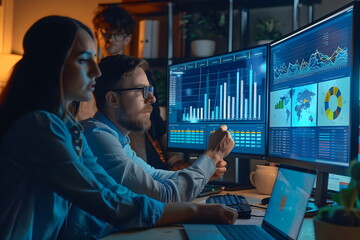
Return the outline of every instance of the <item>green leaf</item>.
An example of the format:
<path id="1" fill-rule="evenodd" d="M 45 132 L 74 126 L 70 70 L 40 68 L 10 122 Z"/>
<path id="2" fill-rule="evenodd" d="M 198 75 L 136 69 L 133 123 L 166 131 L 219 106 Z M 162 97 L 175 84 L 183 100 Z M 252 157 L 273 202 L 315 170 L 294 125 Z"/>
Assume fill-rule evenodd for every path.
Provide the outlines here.
<path id="1" fill-rule="evenodd" d="M 360 162 L 357 161 L 352 164 L 350 169 L 352 180 L 357 181 L 355 182 L 360 182 Z"/>
<path id="2" fill-rule="evenodd" d="M 282 36 L 282 35 L 280 31 L 276 29 L 277 22 L 276 20 L 271 18 L 266 18 L 268 19 L 257 19 L 257 22 L 256 26 L 258 30 L 258 33 L 256 37 L 256 40 L 273 40 L 278 38 Z"/>
<path id="3" fill-rule="evenodd" d="M 351 189 L 349 202 L 350 204 L 350 208 L 354 208 L 357 201 L 357 199 L 358 191 L 356 186 L 355 186 Z"/>
<path id="4" fill-rule="evenodd" d="M 357 198 L 357 190 L 356 186 L 350 186 L 346 189 L 342 189 L 340 193 L 341 195 L 341 202 L 343 206 L 345 209 L 349 209 L 354 208 Z"/>
<path id="5" fill-rule="evenodd" d="M 342 202 L 341 195 L 339 194 L 335 194 L 331 196 L 332 200 L 334 200 L 337 204 L 342 206 Z"/>
<path id="6" fill-rule="evenodd" d="M 182 29 L 183 33 L 183 38 L 190 41 L 198 39 L 208 39 L 215 40 L 220 38 L 224 38 L 228 34 L 226 13 L 218 11 L 204 11 L 202 12 L 195 12 L 187 13 L 183 15 L 180 21 L 180 25 Z"/>

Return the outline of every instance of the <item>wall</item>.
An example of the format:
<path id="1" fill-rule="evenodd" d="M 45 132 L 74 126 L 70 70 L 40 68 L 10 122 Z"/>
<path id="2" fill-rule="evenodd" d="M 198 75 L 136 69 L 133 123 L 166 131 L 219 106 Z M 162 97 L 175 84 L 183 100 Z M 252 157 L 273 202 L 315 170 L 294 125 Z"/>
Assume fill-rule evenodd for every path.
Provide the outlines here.
<path id="1" fill-rule="evenodd" d="M 12 49 L 12 35 L 13 27 L 12 29 L 13 23 L 13 16 L 14 4 L 14 0 L 4 0 L 0 3 L 2 3 L 0 7 L 0 53 L 3 54 L 7 54 L 11 53 Z"/>
<path id="2" fill-rule="evenodd" d="M 103 3 L 116 2 L 118 1 L 92 0 L 14 0 L 14 6 L 13 37 L 12 53 L 22 53 L 22 39 L 26 31 L 35 21 L 44 16 L 54 14 L 64 15 L 76 18 L 88 25 L 92 27 L 91 21 L 93 16 L 93 13 L 98 3 Z M 292 7 L 276 7 L 278 8 L 262 9 L 255 9 L 250 11 L 250 27 L 255 25 L 256 18 L 271 17 L 275 18 L 280 22 L 279 26 L 283 34 L 285 34 L 291 31 L 292 11 Z M 315 18 L 316 19 L 352 1 L 350 0 L 322 0 L 322 4 L 316 4 L 314 8 Z M 304 5 L 301 9 L 301 26 L 307 22 L 307 7 Z M 250 28 L 250 40 L 252 46 L 255 42 L 256 30 L 252 27 Z"/>
<path id="3" fill-rule="evenodd" d="M 95 8 L 97 7 L 98 3 L 106 3 L 110 1 L 98 0 L 14 0 L 13 42 L 12 48 L 12 52 L 22 54 L 22 40 L 25 33 L 30 26 L 36 21 L 40 18 L 49 15 L 63 15 L 72 17 L 77 19 L 89 26 L 92 27 L 92 23 L 91 22 Z"/>
<path id="4" fill-rule="evenodd" d="M 12 50 L 12 40 L 13 10 L 14 0 L 2 0 L 0 7 L 0 67 L 1 65 L 0 72 L 0 92 L 4 86 L 5 86 L 9 71 L 16 62 L 20 59 L 20 55 L 10 54 Z"/>
<path id="5" fill-rule="evenodd" d="M 3 35 L 4 29 L 3 30 L 4 22 L 4 5 L 1 5 L 0 8 L 0 53 L 3 53 L 3 50 L 2 50 L 4 34 Z"/>

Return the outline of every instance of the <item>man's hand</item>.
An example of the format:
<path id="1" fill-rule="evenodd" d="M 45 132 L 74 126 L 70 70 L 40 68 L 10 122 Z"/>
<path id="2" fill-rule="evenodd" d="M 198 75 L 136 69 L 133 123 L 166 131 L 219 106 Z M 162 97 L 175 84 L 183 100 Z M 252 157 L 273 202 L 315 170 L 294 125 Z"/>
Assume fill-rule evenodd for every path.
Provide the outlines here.
<path id="1" fill-rule="evenodd" d="M 217 129 L 214 133 L 209 136 L 209 141 L 208 148 L 205 152 L 205 154 L 213 160 L 216 165 L 221 159 L 222 159 L 226 157 L 232 150 L 234 146 L 234 142 L 230 134 L 227 130 L 227 126 L 226 125 L 222 125 L 221 127 Z"/>
<path id="2" fill-rule="evenodd" d="M 221 160 L 216 164 L 216 168 L 215 172 L 210 179 L 211 180 L 215 180 L 223 176 L 227 170 L 226 165 L 227 167 L 227 162 L 222 159 L 223 160 Z"/>

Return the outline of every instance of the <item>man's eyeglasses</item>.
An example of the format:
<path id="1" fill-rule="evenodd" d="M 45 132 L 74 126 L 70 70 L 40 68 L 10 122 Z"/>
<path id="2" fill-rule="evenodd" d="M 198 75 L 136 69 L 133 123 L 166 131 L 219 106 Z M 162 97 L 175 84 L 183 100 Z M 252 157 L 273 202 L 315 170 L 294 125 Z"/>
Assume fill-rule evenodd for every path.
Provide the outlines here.
<path id="1" fill-rule="evenodd" d="M 105 39 L 109 39 L 113 37 L 113 39 L 120 42 L 124 41 L 124 40 L 127 36 L 127 34 L 123 32 L 111 32 L 104 29 L 102 29 L 98 32 L 100 33 L 100 38 Z"/>
<path id="2" fill-rule="evenodd" d="M 145 87 L 131 88 L 121 89 L 117 89 L 111 90 L 115 92 L 120 91 L 139 90 L 143 90 L 143 96 L 145 100 L 148 97 L 149 93 L 154 94 L 154 86 L 143 86 Z"/>

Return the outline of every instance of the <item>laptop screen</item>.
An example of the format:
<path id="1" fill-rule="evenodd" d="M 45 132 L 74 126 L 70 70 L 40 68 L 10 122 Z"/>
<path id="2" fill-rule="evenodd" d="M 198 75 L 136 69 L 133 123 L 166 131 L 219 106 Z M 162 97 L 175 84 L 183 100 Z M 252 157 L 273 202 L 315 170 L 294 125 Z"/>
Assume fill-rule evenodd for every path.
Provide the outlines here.
<path id="1" fill-rule="evenodd" d="M 307 206 L 308 200 L 310 196 L 316 176 L 315 171 L 309 172 L 302 171 L 298 169 L 296 170 L 280 167 L 265 216 L 263 222 L 263 226 L 266 225 L 278 231 L 292 239 L 296 239 L 300 229 Z"/>

